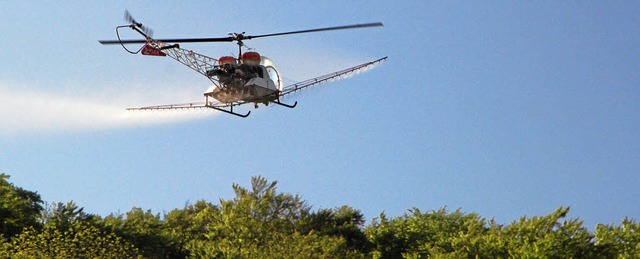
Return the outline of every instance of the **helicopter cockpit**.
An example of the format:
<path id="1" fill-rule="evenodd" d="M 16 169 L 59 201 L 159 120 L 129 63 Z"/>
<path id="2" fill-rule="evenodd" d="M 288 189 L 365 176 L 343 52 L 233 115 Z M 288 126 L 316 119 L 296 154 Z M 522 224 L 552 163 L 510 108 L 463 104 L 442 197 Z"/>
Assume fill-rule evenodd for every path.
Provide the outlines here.
<path id="1" fill-rule="evenodd" d="M 265 79 L 272 82 L 278 90 L 280 87 L 279 76 L 272 64 L 266 57 L 262 57 L 258 52 L 244 52 L 239 60 L 231 56 L 224 56 L 218 59 L 219 65 L 213 69 L 208 71 L 207 75 L 217 77 L 219 82 L 223 87 L 234 88 L 247 86 L 247 83 L 256 78 Z M 269 64 L 270 68 L 265 67 L 265 63 Z M 264 59 L 267 62 L 263 62 Z"/>
<path id="2" fill-rule="evenodd" d="M 215 87 L 209 88 L 205 94 L 223 102 L 228 102 L 240 100 L 254 100 L 262 102 L 266 98 L 275 98 L 282 88 L 282 81 L 278 72 L 272 62 L 266 57 L 262 56 L 256 52 L 246 52 L 242 54 L 240 59 L 230 56 L 225 56 L 218 59 L 218 65 L 207 72 L 207 76 L 216 77 L 219 84 L 219 88 Z"/>

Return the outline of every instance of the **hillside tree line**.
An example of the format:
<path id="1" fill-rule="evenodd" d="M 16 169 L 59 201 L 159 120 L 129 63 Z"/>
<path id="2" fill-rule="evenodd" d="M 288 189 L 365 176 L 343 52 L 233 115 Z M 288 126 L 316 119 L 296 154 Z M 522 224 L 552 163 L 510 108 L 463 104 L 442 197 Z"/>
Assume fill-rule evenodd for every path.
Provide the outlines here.
<path id="1" fill-rule="evenodd" d="M 103 217 L 86 212 L 74 202 L 45 203 L 37 192 L 25 190 L 10 183 L 8 174 L 0 174 L 0 258 L 640 258 L 640 223 L 626 217 L 618 224 L 599 224 L 591 233 L 579 219 L 568 218 L 569 208 L 561 207 L 545 216 L 523 217 L 508 224 L 500 224 L 474 213 L 466 213 L 460 210 L 451 211 L 446 208 L 424 211 L 413 207 L 401 216 L 389 217 L 381 213 L 366 224 L 364 216 L 360 211 L 349 206 L 314 209 L 299 196 L 277 191 L 277 182 L 253 176 L 249 189 L 233 183 L 234 196 L 230 199 L 220 199 L 217 203 L 201 200 L 161 215 L 150 210 L 135 207 L 123 214 L 113 214 Z"/>

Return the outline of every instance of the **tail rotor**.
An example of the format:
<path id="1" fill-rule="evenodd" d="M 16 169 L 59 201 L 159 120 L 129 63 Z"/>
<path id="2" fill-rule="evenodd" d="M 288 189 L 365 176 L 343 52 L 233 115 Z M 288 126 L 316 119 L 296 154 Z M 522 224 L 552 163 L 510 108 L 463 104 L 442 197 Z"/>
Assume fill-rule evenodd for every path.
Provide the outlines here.
<path id="1" fill-rule="evenodd" d="M 132 26 L 135 28 L 139 29 L 143 34 L 149 38 L 152 38 L 153 34 L 153 30 L 139 22 L 137 22 L 129 12 L 128 10 L 125 10 L 124 17 L 125 20 L 131 24 L 128 26 Z"/>

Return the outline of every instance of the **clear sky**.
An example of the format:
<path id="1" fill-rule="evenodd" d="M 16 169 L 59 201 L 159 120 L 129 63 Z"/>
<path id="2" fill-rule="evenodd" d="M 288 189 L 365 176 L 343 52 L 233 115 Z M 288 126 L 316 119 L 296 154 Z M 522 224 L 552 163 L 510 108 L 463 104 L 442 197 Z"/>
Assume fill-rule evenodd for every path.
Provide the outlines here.
<path id="1" fill-rule="evenodd" d="M 624 216 L 640 219 L 640 89 L 640 4 L 633 1 L 483 1 L 223 1 L 147 2 L 129 1 L 80 2 L 76 1 L 1 1 L 0 10 L 0 168 L 18 186 L 39 192 L 47 202 L 74 201 L 88 212 L 104 215 L 128 211 L 135 206 L 161 213 L 203 199 L 216 203 L 219 198 L 232 198 L 232 182 L 248 186 L 251 176 L 260 175 L 279 182 L 279 191 L 299 194 L 317 209 L 348 205 L 361 210 L 369 221 L 383 211 L 395 217 L 414 207 L 426 210 L 446 207 L 476 213 L 505 223 L 526 215 L 546 215 L 560 206 L 572 206 L 570 217 L 580 217 L 590 229 L 597 223 L 619 223 Z M 122 17 L 126 8 L 160 38 L 193 37 L 224 37 L 230 32 L 246 32 L 251 35 L 381 21 L 384 27 L 256 39 L 245 43 L 274 61 L 288 84 L 389 55 L 388 61 L 365 73 L 310 89 L 287 98 L 287 102 L 299 101 L 298 108 L 261 107 L 244 119 L 208 111 L 124 112 L 124 107 L 200 101 L 210 81 L 169 58 L 129 55 L 119 46 L 101 46 L 97 40 L 115 38 L 114 26 L 125 24 Z M 235 44 L 182 44 L 186 48 L 215 58 L 237 52 Z"/>

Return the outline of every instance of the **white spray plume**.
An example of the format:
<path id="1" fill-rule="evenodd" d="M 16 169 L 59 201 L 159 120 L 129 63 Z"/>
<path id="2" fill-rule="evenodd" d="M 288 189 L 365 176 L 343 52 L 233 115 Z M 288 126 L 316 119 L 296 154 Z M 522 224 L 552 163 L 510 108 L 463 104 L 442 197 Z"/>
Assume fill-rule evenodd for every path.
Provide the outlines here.
<path id="1" fill-rule="evenodd" d="M 30 90 L 15 90 L 0 84 L 0 134 L 8 135 L 26 132 L 43 132 L 95 130 L 128 127 L 134 127 L 191 120 L 210 116 L 217 113 L 209 110 L 171 110 L 149 111 L 128 111 L 124 109 L 134 103 L 135 97 L 123 98 L 115 95 L 99 96 L 73 96 Z M 139 94 L 120 94 L 124 96 L 142 96 Z"/>
<path id="2" fill-rule="evenodd" d="M 149 88 L 132 85 L 116 87 L 112 93 L 85 93 L 70 95 L 32 89 L 38 87 L 12 87 L 0 81 L 0 135 L 8 135 L 27 132 L 61 132 L 108 129 L 145 126 L 158 124 L 182 122 L 217 115 L 216 111 L 204 109 L 134 111 L 126 111 L 125 107 L 132 107 L 201 101 L 202 93 L 197 89 L 190 92 L 180 91 L 176 93 L 176 86 L 156 86 Z M 337 57 L 317 59 L 317 54 L 309 56 L 301 59 L 282 59 L 282 64 L 286 71 L 285 76 L 290 75 L 299 79 L 307 79 L 327 73 L 343 69 L 347 66 L 362 63 L 353 58 L 347 58 L 348 55 L 329 55 Z M 353 76 L 364 72 L 378 65 L 371 66 L 328 81 L 332 82 Z"/>

